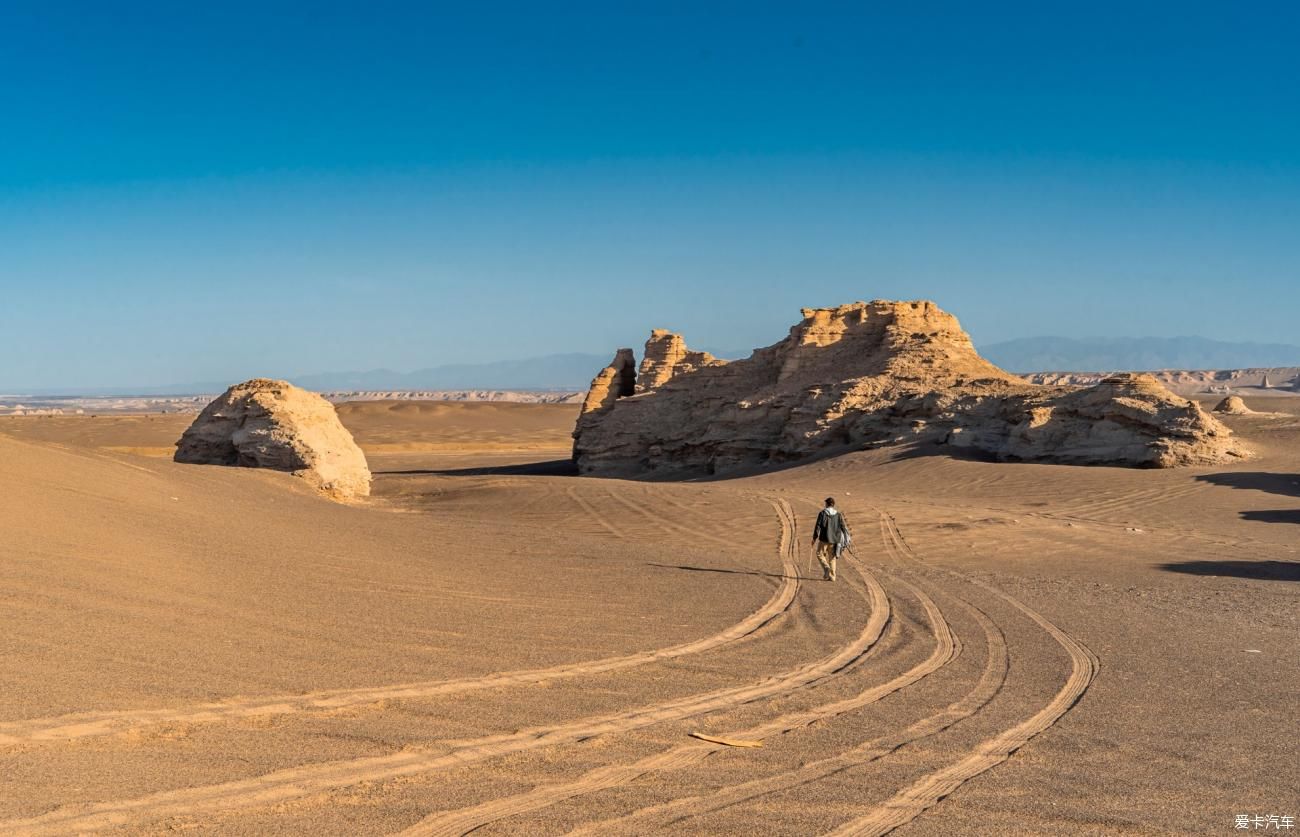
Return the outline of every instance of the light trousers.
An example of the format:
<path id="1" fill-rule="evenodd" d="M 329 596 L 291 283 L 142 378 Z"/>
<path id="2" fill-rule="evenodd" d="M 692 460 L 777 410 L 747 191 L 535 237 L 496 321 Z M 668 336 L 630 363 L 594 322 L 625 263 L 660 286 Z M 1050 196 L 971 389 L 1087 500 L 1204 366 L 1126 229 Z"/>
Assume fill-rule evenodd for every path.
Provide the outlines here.
<path id="1" fill-rule="evenodd" d="M 835 544 L 819 541 L 817 545 L 817 558 L 823 569 L 825 578 L 829 580 L 834 581 L 836 577 L 836 548 Z"/>

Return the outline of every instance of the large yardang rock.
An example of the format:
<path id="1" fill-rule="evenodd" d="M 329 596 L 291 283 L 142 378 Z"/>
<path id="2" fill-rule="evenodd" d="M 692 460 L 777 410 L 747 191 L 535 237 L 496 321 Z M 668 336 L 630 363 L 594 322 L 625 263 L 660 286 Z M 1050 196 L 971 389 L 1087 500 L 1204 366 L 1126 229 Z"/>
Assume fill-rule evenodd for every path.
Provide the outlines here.
<path id="1" fill-rule="evenodd" d="M 1247 455 L 1228 429 L 1187 400 L 1174 395 L 1149 376 L 1116 376 L 1086 388 L 1034 386 L 981 358 L 956 319 L 931 302 L 873 302 L 807 310 L 783 341 L 757 351 L 747 360 L 680 363 L 689 356 L 679 336 L 655 331 L 646 347 L 651 364 L 642 366 L 642 384 L 633 394 L 611 397 L 611 366 L 598 376 L 575 432 L 574 458 L 583 473 L 633 473 L 661 471 L 724 473 L 737 468 L 795 461 L 828 452 L 921 441 L 947 444 L 1006 459 L 1164 466 L 1229 461 Z M 647 372 L 657 384 L 645 384 Z"/>
<path id="2" fill-rule="evenodd" d="M 333 405 L 317 394 L 278 380 L 255 379 L 233 386 L 206 407 L 179 440 L 174 458 L 176 462 L 263 468 L 294 473 L 334 499 L 345 500 L 369 495 L 371 475 L 364 455 L 338 417 Z"/>

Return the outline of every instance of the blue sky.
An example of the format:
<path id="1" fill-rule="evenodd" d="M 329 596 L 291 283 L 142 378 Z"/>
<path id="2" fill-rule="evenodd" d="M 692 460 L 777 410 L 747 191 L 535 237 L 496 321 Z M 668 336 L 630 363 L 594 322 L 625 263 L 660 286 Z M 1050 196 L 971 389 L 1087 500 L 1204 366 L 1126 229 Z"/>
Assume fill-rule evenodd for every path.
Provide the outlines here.
<path id="1" fill-rule="evenodd" d="M 6 2 L 0 18 L 0 389 L 149 385 L 380 367 L 399 369 L 638 345 L 652 326 L 679 329 L 696 345 L 737 348 L 774 343 L 806 307 L 875 298 L 930 298 L 959 316 L 979 344 L 1038 334 L 1176 336 L 1300 344 L 1300 13 L 1287 4 L 538 4 L 119 4 Z"/>

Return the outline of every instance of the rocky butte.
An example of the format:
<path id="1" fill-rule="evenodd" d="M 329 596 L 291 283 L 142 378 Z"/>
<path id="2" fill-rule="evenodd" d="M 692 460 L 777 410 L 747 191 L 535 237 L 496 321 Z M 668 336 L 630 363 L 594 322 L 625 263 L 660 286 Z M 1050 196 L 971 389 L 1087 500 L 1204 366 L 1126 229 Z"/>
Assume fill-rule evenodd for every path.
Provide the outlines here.
<path id="1" fill-rule="evenodd" d="M 637 374 L 631 349 L 620 349 L 613 363 L 594 378 L 575 429 L 574 458 L 582 474 L 622 474 L 688 472 L 712 474 L 802 460 L 818 455 L 893 444 L 934 443 L 1006 460 L 1166 467 L 1231 462 L 1250 455 L 1225 425 L 1146 375 L 1120 374 L 1086 387 L 1034 385 L 982 359 L 955 318 L 928 301 L 903 302 L 877 301 L 806 310 L 784 340 L 756 351 L 747 359 L 728 362 L 688 349 L 680 335 L 653 331 Z"/>
<path id="2" fill-rule="evenodd" d="M 175 462 L 264 468 L 294 473 L 333 499 L 348 500 L 369 495 L 371 476 L 364 454 L 339 419 L 333 405 L 319 395 L 282 381 L 258 378 L 233 386 L 209 404 L 199 415 L 177 443 Z"/>

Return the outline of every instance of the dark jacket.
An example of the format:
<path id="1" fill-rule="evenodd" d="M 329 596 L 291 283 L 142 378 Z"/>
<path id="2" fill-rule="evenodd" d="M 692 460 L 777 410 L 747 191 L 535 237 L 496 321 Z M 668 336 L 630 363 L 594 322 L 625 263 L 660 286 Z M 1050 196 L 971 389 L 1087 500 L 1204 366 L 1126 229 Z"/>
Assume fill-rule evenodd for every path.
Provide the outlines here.
<path id="1" fill-rule="evenodd" d="M 841 531 L 847 531 L 847 523 L 842 512 L 830 513 L 830 509 L 823 509 L 818 515 L 813 533 L 813 540 L 833 544 L 841 542 Z"/>

